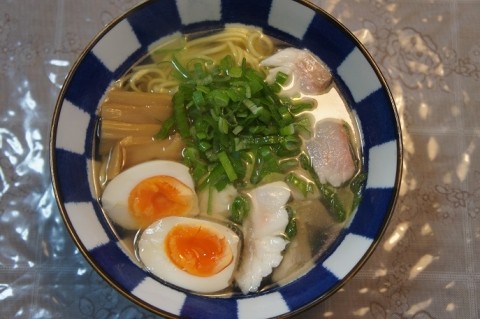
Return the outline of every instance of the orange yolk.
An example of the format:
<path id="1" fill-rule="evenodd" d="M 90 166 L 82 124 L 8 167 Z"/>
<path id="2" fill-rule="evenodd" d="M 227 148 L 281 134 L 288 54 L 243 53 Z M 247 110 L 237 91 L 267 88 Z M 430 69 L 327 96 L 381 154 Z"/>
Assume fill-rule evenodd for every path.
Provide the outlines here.
<path id="1" fill-rule="evenodd" d="M 193 275 L 204 277 L 215 275 L 229 265 L 233 259 L 232 251 L 225 237 L 219 235 L 215 232 L 204 226 L 178 224 L 172 228 L 165 238 L 165 250 L 167 255 L 174 264 L 181 269 Z"/>
<path id="2" fill-rule="evenodd" d="M 175 178 L 170 176 L 153 176 L 142 181 L 134 187 L 130 193 L 128 200 L 129 210 L 142 227 L 146 227 L 158 219 L 169 216 L 181 216 L 189 213 L 193 206 L 193 202 L 195 199 L 195 193 L 187 186 Z"/>

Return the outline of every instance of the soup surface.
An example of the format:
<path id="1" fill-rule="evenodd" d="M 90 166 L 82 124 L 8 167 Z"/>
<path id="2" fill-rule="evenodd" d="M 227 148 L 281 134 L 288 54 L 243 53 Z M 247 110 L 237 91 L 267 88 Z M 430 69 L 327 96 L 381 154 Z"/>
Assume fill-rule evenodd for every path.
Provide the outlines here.
<path id="1" fill-rule="evenodd" d="M 330 73 L 320 59 L 307 50 L 292 47 L 266 35 L 259 29 L 243 25 L 229 25 L 223 29 L 200 34 L 175 35 L 156 44 L 153 49 L 110 88 L 100 106 L 95 147 L 97 162 L 93 169 L 97 195 L 107 217 L 130 257 L 160 280 L 178 287 L 201 294 L 224 295 L 262 291 L 274 284 L 284 284 L 304 274 L 335 240 L 360 201 L 364 178 L 359 134 L 355 119 Z"/>

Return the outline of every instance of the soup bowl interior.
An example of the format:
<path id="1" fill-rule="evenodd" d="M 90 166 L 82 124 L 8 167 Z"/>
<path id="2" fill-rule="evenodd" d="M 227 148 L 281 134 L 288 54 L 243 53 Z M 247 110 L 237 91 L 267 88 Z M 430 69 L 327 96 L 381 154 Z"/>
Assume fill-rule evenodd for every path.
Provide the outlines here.
<path id="1" fill-rule="evenodd" d="M 393 210 L 398 190 L 401 171 L 401 139 L 398 118 L 392 97 L 381 73 L 366 50 L 345 27 L 324 11 L 309 4 L 287 0 L 256 1 L 252 0 L 228 1 L 167 0 L 163 1 L 149 1 L 134 8 L 105 28 L 88 46 L 74 65 L 62 89 L 56 107 L 51 132 L 51 169 L 55 194 L 64 221 L 75 242 L 88 261 L 111 285 L 134 302 L 158 314 L 170 317 L 193 317 L 257 318 L 293 315 L 328 297 L 358 270 L 372 252 L 383 233 Z M 318 257 L 307 273 L 289 283 L 273 286 L 263 291 L 246 295 L 218 296 L 205 296 L 178 289 L 151 276 L 122 248 L 121 240 L 102 211 L 96 195 L 92 172 L 95 163 L 94 148 L 98 107 L 108 88 L 138 60 L 160 41 L 176 33 L 189 33 L 221 28 L 232 23 L 261 27 L 264 33 L 298 48 L 306 48 L 317 55 L 329 68 L 351 111 L 357 120 L 360 133 L 364 167 L 367 175 L 361 201 L 338 237 L 325 253 Z"/>

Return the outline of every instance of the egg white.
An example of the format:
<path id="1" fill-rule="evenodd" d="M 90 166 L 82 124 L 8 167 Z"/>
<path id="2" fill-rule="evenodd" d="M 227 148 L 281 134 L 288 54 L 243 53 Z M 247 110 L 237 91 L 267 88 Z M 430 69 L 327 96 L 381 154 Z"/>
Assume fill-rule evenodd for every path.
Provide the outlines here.
<path id="1" fill-rule="evenodd" d="M 128 202 L 129 194 L 135 186 L 143 180 L 153 176 L 164 175 L 174 177 L 194 191 L 194 182 L 189 172 L 188 167 L 176 162 L 165 160 L 155 160 L 136 165 L 124 171 L 118 175 L 108 183 L 102 195 L 101 202 L 104 209 L 109 217 L 117 224 L 127 229 L 138 229 L 141 227 L 135 219 L 131 215 L 128 208 Z M 196 203 L 192 215 L 198 213 L 198 203 Z"/>
<path id="2" fill-rule="evenodd" d="M 223 225 L 205 220 L 194 218 L 172 216 L 163 218 L 154 223 L 145 229 L 140 236 L 138 242 L 138 255 L 140 260 L 150 272 L 159 278 L 179 287 L 192 291 L 203 293 L 212 293 L 223 289 L 230 286 L 238 258 L 239 243 L 240 241 L 239 237 L 234 231 Z M 172 228 L 178 224 L 193 225 L 199 225 L 204 226 L 224 236 L 228 243 L 232 251 L 233 259 L 229 265 L 218 273 L 211 276 L 203 277 L 192 275 L 181 269 L 171 262 L 165 251 L 165 237 Z"/>

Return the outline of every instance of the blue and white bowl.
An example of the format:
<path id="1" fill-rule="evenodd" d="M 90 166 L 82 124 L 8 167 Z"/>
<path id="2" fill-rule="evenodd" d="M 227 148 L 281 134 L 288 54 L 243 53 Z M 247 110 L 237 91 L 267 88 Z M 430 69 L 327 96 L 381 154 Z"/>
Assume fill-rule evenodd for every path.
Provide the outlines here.
<path id="1" fill-rule="evenodd" d="M 152 0 L 139 5 L 117 19 L 98 34 L 88 46 L 74 65 L 61 91 L 54 114 L 51 135 L 51 169 L 55 194 L 64 221 L 75 242 L 87 260 L 111 285 L 134 302 L 158 314 L 169 317 L 210 318 L 254 318 L 285 317 L 296 314 L 331 295 L 356 273 L 372 252 L 383 233 L 393 210 L 400 182 L 402 156 L 401 137 L 398 118 L 393 100 L 383 76 L 366 50 L 348 30 L 326 12 L 310 4 L 287 0 Z M 190 32 L 220 27 L 228 23 L 240 23 L 261 27 L 264 32 L 298 47 L 308 48 L 326 63 L 358 119 L 363 141 L 364 162 L 368 175 L 362 200 L 353 218 L 330 249 L 316 261 L 315 266 L 301 278 L 280 287 L 274 287 L 261 293 L 228 298 L 199 296 L 174 289 L 157 281 L 130 259 L 121 248 L 119 240 L 109 225 L 94 194 L 92 176 L 94 131 L 97 119 L 97 108 L 108 87 L 136 61 L 147 53 L 151 45 L 176 32 Z"/>

